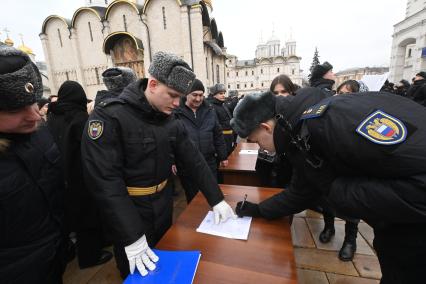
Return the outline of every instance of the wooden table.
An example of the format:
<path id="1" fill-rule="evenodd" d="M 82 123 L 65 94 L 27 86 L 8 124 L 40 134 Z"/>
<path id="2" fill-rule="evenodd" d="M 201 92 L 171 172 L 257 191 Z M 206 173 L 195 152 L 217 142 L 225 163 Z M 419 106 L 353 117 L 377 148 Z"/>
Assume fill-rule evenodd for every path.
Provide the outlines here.
<path id="1" fill-rule="evenodd" d="M 259 148 L 258 144 L 252 143 L 243 142 L 239 143 L 232 153 L 228 158 L 229 163 L 227 167 L 220 167 L 219 170 L 223 176 L 223 183 L 226 184 L 240 185 L 255 186 L 262 186 L 261 180 L 257 175 L 255 169 L 257 155 L 249 154 L 240 154 L 240 150 L 258 150 Z"/>
<path id="2" fill-rule="evenodd" d="M 178 219 L 176 223 L 170 228 L 155 248 L 167 250 L 200 250 L 202 254 L 194 282 L 200 284 L 217 283 L 232 284 L 236 283 L 245 284 L 254 283 L 258 284 L 289 283 L 297 283 L 296 269 L 289 223 L 286 218 L 270 221 L 260 218 L 256 218 L 252 220 L 248 241 L 223 238 L 196 232 L 196 229 L 201 223 L 210 208 L 202 194 L 198 193 Z M 233 207 L 241 200 L 244 194 L 248 193 L 248 201 L 258 202 L 277 193 L 280 189 L 227 185 L 221 185 L 226 200 Z"/>

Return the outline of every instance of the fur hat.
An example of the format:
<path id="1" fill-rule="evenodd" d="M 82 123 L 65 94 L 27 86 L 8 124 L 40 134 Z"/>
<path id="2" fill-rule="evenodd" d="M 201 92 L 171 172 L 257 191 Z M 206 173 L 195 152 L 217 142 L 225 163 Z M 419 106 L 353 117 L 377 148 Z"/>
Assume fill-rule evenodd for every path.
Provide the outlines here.
<path id="1" fill-rule="evenodd" d="M 189 93 L 191 93 L 195 91 L 202 91 L 204 94 L 205 90 L 203 83 L 198 79 L 194 79 L 194 81 L 191 88 Z"/>
<path id="2" fill-rule="evenodd" d="M 161 82 L 165 84 L 169 87 L 185 95 L 189 93 L 194 80 L 195 79 L 195 75 L 192 70 L 186 62 L 177 56 L 173 54 L 162 52 L 157 52 L 154 56 L 151 64 L 148 70 L 149 74 Z"/>
<path id="3" fill-rule="evenodd" d="M 119 91 L 123 90 L 126 86 L 136 81 L 137 79 L 136 73 L 131 68 L 123 67 L 114 67 L 106 70 L 102 73 L 103 81 L 108 90 L 113 91 Z"/>
<path id="4" fill-rule="evenodd" d="M 326 61 L 322 64 L 316 65 L 313 69 L 309 79 L 311 83 L 317 81 L 317 80 L 322 78 L 327 72 L 333 69 L 333 67 L 329 62 Z"/>
<path id="5" fill-rule="evenodd" d="M 426 72 L 423 71 L 418 73 L 417 72 L 416 76 L 420 76 L 421 77 L 424 79 L 426 79 Z"/>
<path id="6" fill-rule="evenodd" d="M 263 93 L 255 93 L 247 95 L 240 101 L 234 110 L 233 117 L 231 121 L 231 126 L 234 131 L 242 138 L 246 138 L 260 124 L 274 117 L 275 113 L 275 106 L 276 98 L 271 91 Z"/>
<path id="7" fill-rule="evenodd" d="M 5 45 L 0 45 L 0 110 L 15 110 L 35 103 L 37 99 L 42 97 L 43 89 L 41 76 L 37 67 L 25 53 L 12 47 Z"/>
<path id="8" fill-rule="evenodd" d="M 213 96 L 220 92 L 226 92 L 226 88 L 224 84 L 221 84 L 219 83 L 210 88 L 210 94 Z"/>

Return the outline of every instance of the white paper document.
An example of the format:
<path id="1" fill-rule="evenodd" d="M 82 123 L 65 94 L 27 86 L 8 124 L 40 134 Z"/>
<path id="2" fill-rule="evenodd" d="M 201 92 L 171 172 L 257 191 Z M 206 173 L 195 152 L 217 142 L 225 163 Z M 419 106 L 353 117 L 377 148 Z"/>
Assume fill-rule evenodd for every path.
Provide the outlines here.
<path id="1" fill-rule="evenodd" d="M 240 150 L 239 154 L 246 154 L 253 155 L 257 154 L 256 155 L 258 154 L 258 150 Z"/>
<path id="2" fill-rule="evenodd" d="M 234 219 L 229 219 L 225 222 L 217 225 L 214 224 L 214 215 L 213 211 L 209 211 L 208 213 L 200 225 L 196 230 L 197 232 L 209 234 L 223 237 L 228 238 L 236 239 L 247 240 L 251 224 L 252 217 L 246 217 Z"/>

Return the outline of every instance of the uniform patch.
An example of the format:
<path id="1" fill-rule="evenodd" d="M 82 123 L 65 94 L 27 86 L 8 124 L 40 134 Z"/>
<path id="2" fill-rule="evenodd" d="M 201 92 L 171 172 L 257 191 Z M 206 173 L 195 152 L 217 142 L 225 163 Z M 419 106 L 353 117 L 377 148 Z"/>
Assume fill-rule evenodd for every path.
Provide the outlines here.
<path id="1" fill-rule="evenodd" d="M 326 102 L 324 103 L 318 104 L 313 106 L 309 108 L 303 112 L 300 118 L 301 120 L 319 117 L 323 115 L 323 114 L 327 109 L 329 105 L 330 102 Z"/>
<path id="2" fill-rule="evenodd" d="M 101 137 L 103 133 L 104 125 L 103 126 L 103 121 L 97 120 L 91 120 L 90 122 L 89 120 L 88 133 L 89 137 L 93 140 L 95 140 Z"/>
<path id="3" fill-rule="evenodd" d="M 407 134 L 407 130 L 405 125 L 398 119 L 382 111 L 377 110 L 364 119 L 361 124 L 357 127 L 356 132 L 371 141 L 377 144 L 386 145 L 392 145 L 401 143 L 406 140 Z"/>

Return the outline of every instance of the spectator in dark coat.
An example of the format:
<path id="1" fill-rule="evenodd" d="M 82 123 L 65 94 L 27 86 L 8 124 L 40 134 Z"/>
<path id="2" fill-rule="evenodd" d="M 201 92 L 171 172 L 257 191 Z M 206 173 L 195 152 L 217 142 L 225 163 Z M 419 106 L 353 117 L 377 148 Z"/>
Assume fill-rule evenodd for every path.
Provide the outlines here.
<path id="1" fill-rule="evenodd" d="M 65 179 L 67 184 L 66 205 L 66 215 L 67 231 L 76 231 L 77 243 L 77 254 L 80 268 L 85 268 L 107 262 L 112 257 L 111 253 L 101 250 L 104 243 L 101 222 L 95 205 L 84 182 L 81 160 L 81 152 L 80 147 L 82 134 L 88 117 L 86 105 L 87 100 L 86 95 L 82 87 L 79 83 L 72 81 L 66 81 L 61 86 L 58 92 L 58 101 L 51 103 L 49 107 L 50 111 L 48 122 L 48 126 L 63 156 L 64 167 L 65 171 Z"/>
<path id="2" fill-rule="evenodd" d="M 417 73 L 414 79 L 414 81 L 412 85 L 407 91 L 407 97 L 424 106 L 426 106 L 426 72 L 421 72 Z"/>
<path id="3" fill-rule="evenodd" d="M 406 97 L 407 95 L 407 91 L 410 87 L 410 83 L 406 80 L 402 79 L 404 80 L 400 80 L 396 85 L 395 83 L 394 89 L 394 93 L 398 95 L 400 95 Z"/>
<path id="4" fill-rule="evenodd" d="M 0 44 L 0 247 L 0 283 L 16 283 L 55 284 L 62 283 L 62 274 L 65 267 L 64 257 L 63 216 L 63 198 L 65 186 L 62 174 L 59 151 L 46 127 L 37 127 L 40 120 L 36 99 L 41 97 L 43 90 L 41 76 L 36 66 L 26 54 L 14 48 Z"/>
<path id="5" fill-rule="evenodd" d="M 182 121 L 188 133 L 190 139 L 201 153 L 206 161 L 215 178 L 217 176 L 218 162 L 223 166 L 227 166 L 227 150 L 221 127 L 216 116 L 214 108 L 204 101 L 204 96 L 205 88 L 200 80 L 195 79 L 189 94 L 181 100 L 180 106 L 175 112 L 176 117 Z M 188 203 L 194 198 L 199 189 L 192 183 L 188 173 L 185 173 L 178 164 L 177 167 L 177 172 L 180 178 L 185 191 Z"/>
<path id="6" fill-rule="evenodd" d="M 132 83 L 136 81 L 137 79 L 136 73 L 130 68 L 124 67 L 114 67 L 106 70 L 102 73 L 102 78 L 107 90 L 98 91 L 95 100 L 95 106 L 97 106 L 100 102 L 104 101 L 109 98 L 114 98 L 119 96 L 125 87 Z"/>
<path id="7" fill-rule="evenodd" d="M 217 84 L 210 88 L 210 93 L 208 101 L 214 108 L 223 132 L 223 136 L 224 136 L 227 149 L 227 155 L 229 156 L 235 148 L 236 144 L 236 136 L 233 131 L 230 125 L 230 121 L 232 118 L 232 114 L 229 108 L 225 105 L 226 99 L 226 88 L 224 84 Z"/>
<path id="8" fill-rule="evenodd" d="M 332 88 L 335 83 L 335 81 L 336 77 L 332 70 L 333 66 L 329 63 L 326 61 L 322 64 L 318 64 L 320 65 L 315 66 L 310 75 L 309 80 L 311 87 L 315 87 L 320 89 L 324 92 L 326 93 L 330 96 L 334 95 L 335 93 Z"/>

